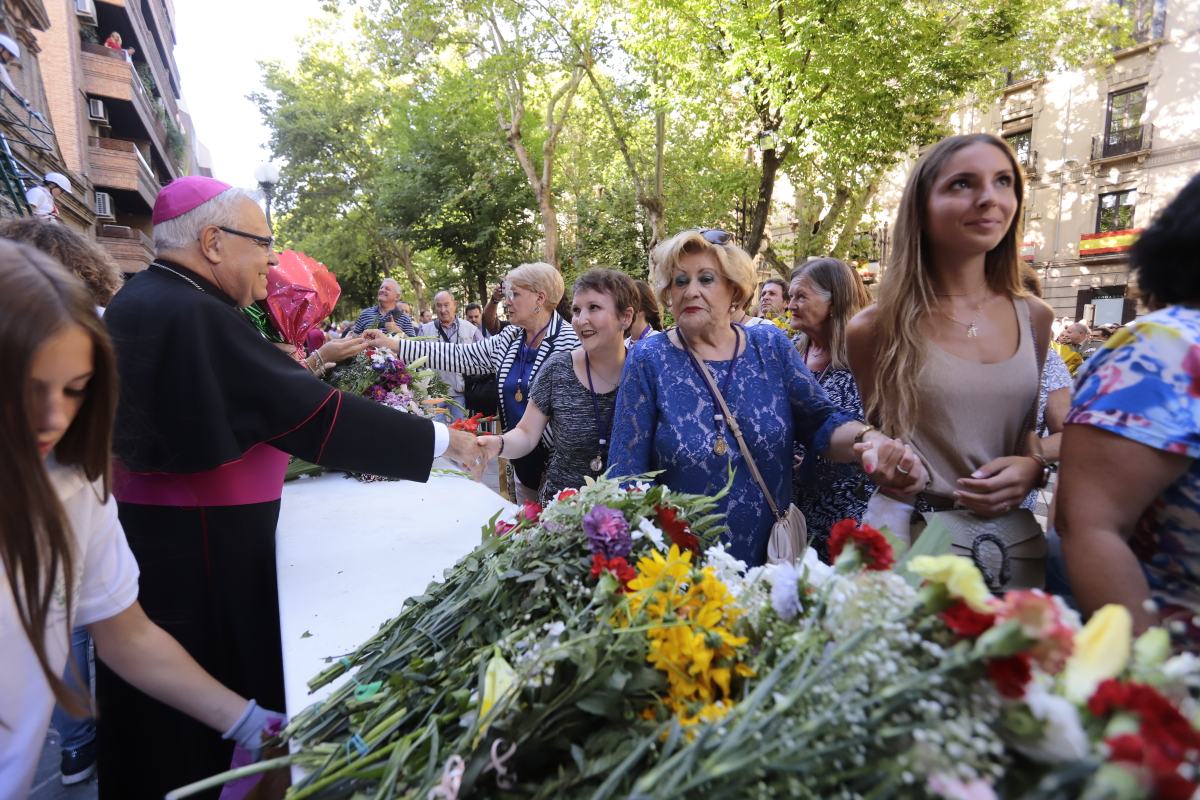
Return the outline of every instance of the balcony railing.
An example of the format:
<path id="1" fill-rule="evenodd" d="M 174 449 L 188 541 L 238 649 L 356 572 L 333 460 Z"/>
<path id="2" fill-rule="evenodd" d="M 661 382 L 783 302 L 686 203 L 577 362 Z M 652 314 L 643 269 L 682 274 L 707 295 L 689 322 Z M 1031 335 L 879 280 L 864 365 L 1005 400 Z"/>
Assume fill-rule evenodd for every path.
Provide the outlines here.
<path id="1" fill-rule="evenodd" d="M 149 139 L 158 150 L 159 160 L 173 179 L 179 175 L 170 150 L 168 135 L 156 100 L 148 94 L 132 62 L 125 57 L 123 52 L 90 43 L 81 43 L 81 63 L 83 70 L 85 92 L 93 97 L 131 102 L 145 131 L 144 136 L 128 131 L 116 131 L 116 136 L 129 136 Z"/>
<path id="2" fill-rule="evenodd" d="M 1154 126 L 1147 124 L 1121 129 L 1113 129 L 1104 134 L 1093 137 L 1092 148 L 1092 160 L 1096 161 L 1129 156 L 1147 151 L 1151 148 Z"/>
<path id="3" fill-rule="evenodd" d="M 93 183 L 99 188 L 108 188 L 136 192 L 148 207 L 152 207 L 160 189 L 161 185 L 134 142 L 118 139 L 89 137 L 89 158 Z"/>

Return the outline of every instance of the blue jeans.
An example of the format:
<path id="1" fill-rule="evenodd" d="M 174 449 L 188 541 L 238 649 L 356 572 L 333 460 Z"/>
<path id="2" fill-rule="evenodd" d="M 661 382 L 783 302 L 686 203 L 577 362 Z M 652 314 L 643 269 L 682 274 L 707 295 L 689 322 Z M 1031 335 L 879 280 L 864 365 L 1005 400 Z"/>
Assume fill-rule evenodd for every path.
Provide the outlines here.
<path id="1" fill-rule="evenodd" d="M 71 631 L 71 652 L 62 678 L 72 690 L 78 691 L 83 695 L 91 697 L 91 678 L 89 664 L 90 637 L 85 627 L 77 627 Z M 52 724 L 59 733 L 61 739 L 60 746 L 62 750 L 78 749 L 92 742 L 96 736 L 95 721 L 91 718 L 75 718 L 57 705 L 52 715 Z"/>

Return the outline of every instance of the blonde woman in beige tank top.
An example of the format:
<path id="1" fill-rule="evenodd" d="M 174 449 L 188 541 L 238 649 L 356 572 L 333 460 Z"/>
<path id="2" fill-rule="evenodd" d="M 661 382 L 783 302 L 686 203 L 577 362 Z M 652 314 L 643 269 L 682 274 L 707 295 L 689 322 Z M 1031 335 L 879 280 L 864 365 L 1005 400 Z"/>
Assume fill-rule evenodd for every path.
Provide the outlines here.
<path id="1" fill-rule="evenodd" d="M 896 224 L 894 254 L 882 280 L 878 302 L 855 317 L 848 329 L 849 358 L 870 421 L 889 435 L 910 440 L 931 475 L 922 498 L 933 508 L 963 507 L 985 517 L 998 516 L 1018 507 L 1027 494 L 1049 477 L 1042 459 L 1026 451 L 1025 422 L 1037 398 L 1040 368 L 1049 340 L 1053 311 L 1023 289 L 1020 272 L 1020 225 L 1023 191 L 1020 168 L 1007 144 L 988 133 L 944 138 L 922 157 L 908 178 Z"/>

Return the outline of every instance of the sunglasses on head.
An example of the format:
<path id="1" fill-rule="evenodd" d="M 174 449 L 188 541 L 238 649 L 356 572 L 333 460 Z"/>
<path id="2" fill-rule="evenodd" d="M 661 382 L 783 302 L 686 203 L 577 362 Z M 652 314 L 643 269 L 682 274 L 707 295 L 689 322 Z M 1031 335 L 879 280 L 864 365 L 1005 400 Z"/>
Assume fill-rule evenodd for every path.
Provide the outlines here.
<path id="1" fill-rule="evenodd" d="M 707 243 L 718 245 L 723 245 L 729 243 L 733 238 L 733 234 L 718 228 L 696 228 L 695 230 L 700 233 Z"/>

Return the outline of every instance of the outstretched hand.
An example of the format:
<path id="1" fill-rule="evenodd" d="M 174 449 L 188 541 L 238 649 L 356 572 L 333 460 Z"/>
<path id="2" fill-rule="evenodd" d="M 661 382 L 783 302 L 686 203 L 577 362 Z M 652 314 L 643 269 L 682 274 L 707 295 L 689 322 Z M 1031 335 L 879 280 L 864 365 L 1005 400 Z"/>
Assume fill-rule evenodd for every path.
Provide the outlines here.
<path id="1" fill-rule="evenodd" d="M 355 356 L 364 350 L 367 345 L 363 337 L 348 338 L 331 340 L 322 345 L 317 351 L 323 361 L 330 364 L 337 363 Z"/>

